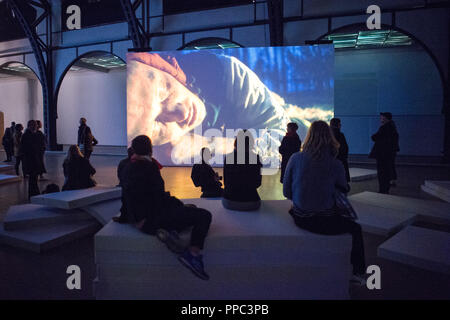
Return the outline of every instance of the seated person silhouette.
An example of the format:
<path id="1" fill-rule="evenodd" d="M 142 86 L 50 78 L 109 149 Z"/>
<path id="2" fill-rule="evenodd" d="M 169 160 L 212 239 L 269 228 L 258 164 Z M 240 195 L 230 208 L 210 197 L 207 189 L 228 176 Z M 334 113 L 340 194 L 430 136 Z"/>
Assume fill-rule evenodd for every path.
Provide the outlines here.
<path id="1" fill-rule="evenodd" d="M 63 191 L 70 190 L 84 189 L 96 186 L 96 181 L 91 177 L 97 172 L 90 163 L 89 160 L 84 157 L 77 145 L 71 145 L 68 151 L 66 159 L 64 160 L 63 167 L 64 172 L 65 180 L 64 184 L 62 188 Z"/>
<path id="2" fill-rule="evenodd" d="M 260 205 L 260 198 L 258 194 L 257 189 L 261 184 L 262 177 L 261 172 L 262 165 L 258 155 L 253 151 L 254 143 L 254 139 L 251 132 L 244 130 L 238 132 L 235 142 L 233 152 L 225 156 L 224 167 L 224 190 L 222 202 L 224 207 L 231 210 L 244 211 L 251 211 L 259 209 Z"/>
<path id="3" fill-rule="evenodd" d="M 201 148 L 201 156 L 202 160 L 201 164 L 194 164 L 191 174 L 191 178 L 193 182 L 196 187 L 201 187 L 202 194 L 200 198 L 208 198 L 221 197 L 223 192 L 222 186 L 219 175 L 213 169 L 208 163 L 211 158 L 211 154 L 209 148 Z"/>
<path id="4" fill-rule="evenodd" d="M 159 240 L 165 243 L 170 250 L 178 254 L 179 261 L 201 279 L 208 280 L 210 276 L 205 272 L 201 253 L 210 225 L 212 217 L 210 211 L 191 205 L 186 205 L 178 199 L 165 192 L 165 188 L 158 164 L 152 157 L 152 144 L 150 138 L 144 135 L 140 135 L 133 139 L 132 146 L 134 153 L 121 174 L 122 196 L 123 204 L 127 207 L 122 212 L 120 222 L 132 224 L 145 233 L 157 236 Z M 184 246 L 179 238 L 177 233 L 192 227 L 190 243 L 188 249 Z"/>

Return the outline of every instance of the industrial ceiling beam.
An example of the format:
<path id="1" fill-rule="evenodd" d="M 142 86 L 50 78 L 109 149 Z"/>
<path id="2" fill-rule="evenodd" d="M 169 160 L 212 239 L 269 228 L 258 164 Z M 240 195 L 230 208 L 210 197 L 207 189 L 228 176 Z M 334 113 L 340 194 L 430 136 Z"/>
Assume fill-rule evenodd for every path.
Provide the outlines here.
<path id="1" fill-rule="evenodd" d="M 39 0 L 35 1 L 27 0 L 5 0 L 11 9 L 22 28 L 29 41 L 37 63 L 39 73 L 39 77 L 42 85 L 43 95 L 44 123 L 44 129 L 47 139 L 48 147 L 52 150 L 57 149 L 56 130 L 56 120 L 57 116 L 56 103 L 53 93 L 53 73 L 52 44 L 52 25 L 51 4 L 46 0 Z M 24 14 L 23 9 L 29 6 L 43 10 L 42 14 L 33 21 L 28 21 Z M 45 42 L 36 34 L 36 27 L 45 20 L 46 24 Z"/>
<path id="2" fill-rule="evenodd" d="M 141 23 L 137 18 L 135 12 L 140 5 L 144 5 L 142 0 L 136 0 L 133 2 L 129 0 L 120 0 L 127 22 L 128 22 L 129 34 L 133 42 L 133 48 L 147 48 L 149 44 L 149 39 L 145 30 Z M 144 9 L 144 14 L 143 21 L 146 21 L 147 17 L 146 18 L 146 14 Z"/>
<path id="3" fill-rule="evenodd" d="M 267 3 L 268 17 L 269 22 L 270 42 L 270 46 L 283 46 L 283 0 L 267 0 L 266 3 Z"/>

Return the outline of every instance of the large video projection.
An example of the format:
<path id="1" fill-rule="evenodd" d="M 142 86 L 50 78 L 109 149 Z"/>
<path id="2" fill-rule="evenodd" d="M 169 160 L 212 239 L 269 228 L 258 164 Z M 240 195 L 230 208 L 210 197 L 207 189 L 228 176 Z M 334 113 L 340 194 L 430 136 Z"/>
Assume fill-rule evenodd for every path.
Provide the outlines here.
<path id="1" fill-rule="evenodd" d="M 334 49 L 332 45 L 240 48 L 204 50 L 154 52 L 131 52 L 127 54 L 127 134 L 129 143 L 136 135 L 145 134 L 151 138 L 154 146 L 154 157 L 164 165 L 189 166 L 200 161 L 200 151 L 202 147 L 209 147 L 212 154 L 212 165 L 221 166 L 225 154 L 233 150 L 235 137 L 239 129 L 247 129 L 255 139 L 255 149 L 261 157 L 265 166 L 278 168 L 279 162 L 278 147 L 285 132 L 287 123 L 292 121 L 299 125 L 298 133 L 303 140 L 311 122 L 320 119 L 328 121 L 333 117 L 334 78 Z"/>

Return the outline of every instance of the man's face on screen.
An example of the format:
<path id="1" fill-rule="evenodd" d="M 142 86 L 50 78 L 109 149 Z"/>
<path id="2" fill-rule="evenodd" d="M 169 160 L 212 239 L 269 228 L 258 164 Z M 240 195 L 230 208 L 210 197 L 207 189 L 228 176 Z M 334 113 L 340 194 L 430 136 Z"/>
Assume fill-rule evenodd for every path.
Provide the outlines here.
<path id="1" fill-rule="evenodd" d="M 127 101 L 127 117 L 128 135 L 132 137 L 142 134 L 148 135 L 151 138 L 154 145 L 159 145 L 170 142 L 174 143 L 192 129 L 201 124 L 206 115 L 206 111 L 204 103 L 193 93 L 170 74 L 156 68 L 137 61 L 132 60 L 128 62 Z"/>

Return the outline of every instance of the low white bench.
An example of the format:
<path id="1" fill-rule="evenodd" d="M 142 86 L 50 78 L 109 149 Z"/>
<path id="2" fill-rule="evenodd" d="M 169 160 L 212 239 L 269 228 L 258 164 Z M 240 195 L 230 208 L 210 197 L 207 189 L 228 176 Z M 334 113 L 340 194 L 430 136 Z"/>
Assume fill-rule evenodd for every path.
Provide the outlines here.
<path id="1" fill-rule="evenodd" d="M 3 221 L 4 227 L 5 230 L 10 231 L 21 229 L 26 229 L 53 224 L 63 223 L 75 221 L 88 220 L 92 221 L 94 218 L 86 212 L 77 209 L 69 210 L 48 207 L 40 205 L 30 204 L 25 204 L 21 205 L 15 205 L 10 207 L 7 212 Z"/>
<path id="2" fill-rule="evenodd" d="M 450 274 L 450 234 L 446 232 L 430 230 L 413 226 L 409 226 L 404 229 L 378 247 L 378 256 L 404 264 L 428 270 Z"/>
<path id="3" fill-rule="evenodd" d="M 31 203 L 64 209 L 71 209 L 83 207 L 100 202 L 108 200 L 117 199 L 121 197 L 121 188 L 119 187 L 110 188 L 97 186 L 92 188 L 76 190 L 65 191 L 35 196 L 31 198 Z"/>
<path id="4" fill-rule="evenodd" d="M 104 201 L 79 208 L 89 214 L 93 217 L 103 225 L 105 225 L 112 220 L 112 218 L 119 215 L 120 210 L 122 203 L 121 199 L 110 200 Z"/>
<path id="5" fill-rule="evenodd" d="M 21 177 L 14 175 L 0 174 L 0 185 L 7 184 L 15 182 L 21 181 Z"/>
<path id="6" fill-rule="evenodd" d="M 94 282 L 94 292 L 97 299 L 347 299 L 351 266 L 350 261 L 351 235 L 323 236 L 310 233 L 296 227 L 288 212 L 291 201 L 281 200 L 263 201 L 260 210 L 253 212 L 238 212 L 224 209 L 220 200 L 196 199 L 187 199 L 184 203 L 191 203 L 208 210 L 212 213 L 213 219 L 204 252 L 205 267 L 211 278 L 209 281 L 200 280 L 178 262 L 176 256 L 154 237 L 144 234 L 132 226 L 110 222 L 95 235 L 95 261 L 97 265 L 97 277 Z"/>
<path id="7" fill-rule="evenodd" d="M 443 200 L 447 202 L 450 202 L 450 181 L 436 181 L 426 180 L 424 184 L 421 187 L 422 190 L 427 193 Z"/>
<path id="8" fill-rule="evenodd" d="M 15 169 L 13 165 L 1 164 L 0 165 L 0 173 L 3 174 L 11 175 L 15 175 Z"/>
<path id="9" fill-rule="evenodd" d="M 360 181 L 369 180 L 373 179 L 377 177 L 377 171 L 375 170 L 360 168 L 349 168 L 350 177 L 352 182 Z"/>
<path id="10" fill-rule="evenodd" d="M 350 201 L 358 216 L 357 222 L 361 225 L 363 231 L 369 233 L 385 236 L 389 236 L 397 232 L 403 228 L 413 223 L 417 220 L 418 215 L 415 213 L 406 212 L 402 210 L 390 209 L 372 205 L 352 199 Z"/>
<path id="11" fill-rule="evenodd" d="M 416 214 L 418 220 L 439 224 L 450 224 L 450 204 L 444 202 L 397 196 L 365 191 L 366 192 L 359 193 L 349 196 L 350 201 L 356 201 L 387 209 L 389 209 L 409 213 Z"/>

